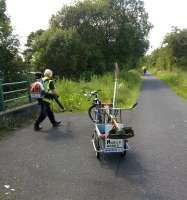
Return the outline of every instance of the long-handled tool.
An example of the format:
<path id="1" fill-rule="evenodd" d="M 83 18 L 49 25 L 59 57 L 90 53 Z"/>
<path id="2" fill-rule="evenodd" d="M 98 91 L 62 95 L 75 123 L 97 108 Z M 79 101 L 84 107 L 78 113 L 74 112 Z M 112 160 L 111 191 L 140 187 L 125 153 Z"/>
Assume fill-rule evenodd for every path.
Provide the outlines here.
<path id="1" fill-rule="evenodd" d="M 118 63 L 115 63 L 115 82 L 114 87 L 113 102 L 113 108 L 117 107 L 116 106 L 116 100 L 118 89 L 117 91 L 118 87 L 119 74 L 119 70 Z"/>
<path id="2" fill-rule="evenodd" d="M 65 109 L 61 102 L 59 101 L 58 96 L 54 95 L 54 97 L 53 97 L 55 101 L 62 110 L 63 113 L 65 110 Z"/>

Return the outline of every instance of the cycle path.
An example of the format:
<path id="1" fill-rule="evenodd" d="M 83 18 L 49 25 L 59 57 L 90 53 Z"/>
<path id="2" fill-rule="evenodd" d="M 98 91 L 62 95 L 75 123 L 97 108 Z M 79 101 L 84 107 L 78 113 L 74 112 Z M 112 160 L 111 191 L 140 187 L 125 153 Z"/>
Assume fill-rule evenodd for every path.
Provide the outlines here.
<path id="1" fill-rule="evenodd" d="M 15 200 L 79 200 L 106 200 L 110 199 L 117 200 L 187 200 L 187 128 L 187 105 L 185 101 L 176 95 L 162 82 L 151 76 L 146 76 L 138 102 L 138 107 L 132 112 L 124 113 L 124 121 L 128 121 L 128 125 L 133 125 L 137 136 L 129 140 L 131 148 L 126 157 L 122 158 L 116 155 L 105 156 L 103 160 L 97 161 L 91 142 L 91 138 L 94 128 L 93 124 L 88 119 L 87 113 L 64 113 L 56 115 L 58 119 L 62 119 L 64 125 L 56 129 L 52 129 L 47 119 L 43 125 L 44 129 L 40 132 L 34 132 L 31 125 L 25 128 L 17 130 L 10 136 L 0 141 L 0 200 L 10 199 Z"/>

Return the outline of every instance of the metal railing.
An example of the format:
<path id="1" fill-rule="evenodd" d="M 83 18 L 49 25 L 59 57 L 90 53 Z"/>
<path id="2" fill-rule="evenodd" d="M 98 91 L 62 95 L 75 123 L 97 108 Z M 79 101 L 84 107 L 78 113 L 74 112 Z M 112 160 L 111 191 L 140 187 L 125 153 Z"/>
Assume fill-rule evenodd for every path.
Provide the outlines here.
<path id="1" fill-rule="evenodd" d="M 7 83 L 3 83 L 3 82 L 0 78 L 0 111 L 2 111 L 6 110 L 7 106 L 7 104 L 11 102 L 15 102 L 19 100 L 28 98 L 28 102 L 31 102 L 31 99 L 29 91 L 29 82 L 27 81 L 15 82 Z"/>

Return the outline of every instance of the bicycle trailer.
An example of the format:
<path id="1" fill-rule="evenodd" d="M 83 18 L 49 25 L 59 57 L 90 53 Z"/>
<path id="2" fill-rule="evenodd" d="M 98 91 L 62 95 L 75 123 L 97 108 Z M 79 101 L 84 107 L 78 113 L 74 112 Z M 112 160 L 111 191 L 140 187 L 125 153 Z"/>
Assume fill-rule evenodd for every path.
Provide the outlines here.
<path id="1" fill-rule="evenodd" d="M 95 123 L 95 130 L 92 139 L 93 146 L 97 157 L 99 160 L 102 154 L 113 153 L 119 153 L 123 156 L 125 156 L 127 151 L 129 150 L 128 139 L 134 136 L 134 132 L 132 128 L 133 127 L 127 127 L 122 123 L 121 122 L 121 109 L 110 109 L 110 113 L 115 113 L 114 115 L 106 114 L 109 111 L 106 111 L 104 116 L 110 116 L 110 117 L 106 119 L 106 117 L 102 123 L 98 122 Z M 104 113 L 103 110 L 102 108 L 102 113 Z"/>

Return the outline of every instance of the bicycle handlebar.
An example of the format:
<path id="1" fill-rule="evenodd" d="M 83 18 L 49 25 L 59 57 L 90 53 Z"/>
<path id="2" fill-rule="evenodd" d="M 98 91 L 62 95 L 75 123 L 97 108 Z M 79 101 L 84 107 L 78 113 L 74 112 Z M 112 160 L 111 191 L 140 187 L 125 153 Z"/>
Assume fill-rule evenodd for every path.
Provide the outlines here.
<path id="1" fill-rule="evenodd" d="M 125 108 L 113 107 L 109 108 L 111 109 L 116 110 L 114 109 L 119 110 L 131 110 L 135 108 L 138 104 L 137 101 L 134 105 L 133 103 L 133 106 L 129 108 Z M 101 109 L 105 110 L 106 108 L 102 107 L 104 108 L 98 108 L 100 109 L 103 110 Z M 107 108 L 107 109 L 108 109 L 108 108 Z"/>
<path id="2" fill-rule="evenodd" d="M 95 91 L 91 91 L 89 92 L 84 94 L 84 96 L 92 97 L 93 96 L 97 96 L 98 92 L 102 91 L 100 90 L 93 90 Z"/>

